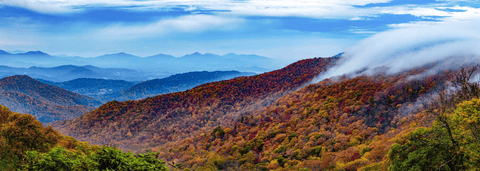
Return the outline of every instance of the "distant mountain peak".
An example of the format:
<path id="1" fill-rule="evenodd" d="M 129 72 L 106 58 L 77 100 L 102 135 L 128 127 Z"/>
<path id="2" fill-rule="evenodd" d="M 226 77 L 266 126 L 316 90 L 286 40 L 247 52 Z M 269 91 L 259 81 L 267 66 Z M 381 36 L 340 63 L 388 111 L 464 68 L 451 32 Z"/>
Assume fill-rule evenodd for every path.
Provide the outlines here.
<path id="1" fill-rule="evenodd" d="M 34 80 L 34 79 L 26 75 L 15 75 L 11 76 L 5 78 L 10 78 L 22 80 Z"/>
<path id="2" fill-rule="evenodd" d="M 100 56 L 101 57 L 120 57 L 124 58 L 127 57 L 125 58 L 137 57 L 137 56 L 123 52 L 119 52 L 121 53 L 107 54 Z"/>
<path id="3" fill-rule="evenodd" d="M 5 51 L 1 50 L 0 50 L 0 54 L 11 54 Z"/>
<path id="4" fill-rule="evenodd" d="M 345 53 L 343 52 L 342 52 L 338 54 L 331 57 L 340 57 Z"/>
<path id="5" fill-rule="evenodd" d="M 25 84 L 29 84 L 39 82 L 34 79 L 26 75 L 14 75 L 12 76 L 6 77 L 0 80 L 0 85 L 11 84 L 16 84 L 20 83 Z"/>
<path id="6" fill-rule="evenodd" d="M 190 55 L 203 55 L 201 53 L 197 52 L 193 53 Z"/>
<path id="7" fill-rule="evenodd" d="M 20 55 L 30 55 L 45 56 L 50 56 L 50 55 L 41 51 L 29 51 Z"/>

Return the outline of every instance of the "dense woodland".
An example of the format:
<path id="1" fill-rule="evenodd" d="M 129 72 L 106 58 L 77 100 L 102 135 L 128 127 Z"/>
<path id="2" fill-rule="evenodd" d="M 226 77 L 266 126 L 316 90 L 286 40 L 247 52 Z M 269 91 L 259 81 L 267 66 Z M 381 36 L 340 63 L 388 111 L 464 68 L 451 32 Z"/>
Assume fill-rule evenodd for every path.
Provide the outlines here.
<path id="1" fill-rule="evenodd" d="M 0 105 L 0 170 L 103 170 L 169 170 L 164 161 L 158 159 L 158 153 L 152 152 L 147 152 L 138 154 L 126 153 L 115 147 L 107 146 L 92 146 L 85 142 L 80 142 L 71 137 L 62 135 L 50 127 L 43 127 L 41 122 L 37 120 L 31 115 L 12 112 L 7 108 Z M 177 168 L 181 165 L 171 165 Z"/>
<path id="2" fill-rule="evenodd" d="M 369 76 L 359 76 L 351 79 L 346 77 L 335 80 L 327 80 L 306 87 L 281 98 L 271 105 L 261 110 L 235 120 L 232 124 L 225 126 L 219 126 L 213 130 L 194 137 L 175 142 L 169 143 L 158 149 L 164 159 L 182 163 L 186 167 L 202 170 L 218 169 L 223 170 L 273 170 L 277 169 L 296 170 L 304 169 L 309 170 L 331 169 L 338 170 L 354 170 L 362 168 L 377 170 L 388 166 L 384 160 L 394 139 L 401 132 L 416 127 L 418 119 L 423 120 L 421 108 L 418 107 L 419 99 L 437 85 L 442 85 L 452 76 L 453 72 L 448 71 L 416 80 L 411 77 L 422 73 L 425 69 L 412 71 L 390 76 L 381 75 Z"/>
<path id="3" fill-rule="evenodd" d="M 461 69 L 449 69 L 441 70 L 434 64 L 390 75 L 380 72 L 368 75 L 341 76 L 306 85 L 313 78 L 335 64 L 339 58 L 316 58 L 297 62 L 279 70 L 249 77 L 243 77 L 201 85 L 187 91 L 162 95 L 138 101 L 110 102 L 78 118 L 54 123 L 52 127 L 43 128 L 38 121 L 27 128 L 38 130 L 33 132 L 43 143 L 13 143 L 28 139 L 16 139 L 11 137 L 29 137 L 34 134 L 11 131 L 21 127 L 20 116 L 34 119 L 29 114 L 21 115 L 2 108 L 2 118 L 14 118 L 0 120 L 2 124 L 0 138 L 2 148 L 0 161 L 5 163 L 6 159 L 22 161 L 17 167 L 38 168 L 44 163 L 52 162 L 51 158 L 61 153 L 66 160 L 95 168 L 101 165 L 99 154 L 114 153 L 128 159 L 128 168 L 136 168 L 138 163 L 146 163 L 166 169 L 164 160 L 170 163 L 170 169 L 189 170 L 402 170 L 476 170 L 480 165 L 480 116 L 480 84 L 471 79 L 479 72 L 479 66 L 466 66 Z M 123 150 L 136 152 L 153 151 L 139 154 L 125 153 L 114 147 L 102 146 L 92 146 L 60 134 L 54 130 L 92 144 L 110 144 Z"/>
<path id="4" fill-rule="evenodd" d="M 143 151 L 171 141 L 191 136 L 194 132 L 205 129 L 212 129 L 218 125 L 227 123 L 258 108 L 268 105 L 284 94 L 290 92 L 296 88 L 303 85 L 333 64 L 339 58 L 316 58 L 299 61 L 279 70 L 248 77 L 239 77 L 234 79 L 210 83 L 201 85 L 187 91 L 162 95 L 138 101 L 119 102 L 115 101 L 109 102 L 97 109 L 73 120 L 58 122 L 52 126 L 60 132 L 74 137 L 82 141 L 87 141 L 93 143 L 107 143 L 114 144 L 126 149 Z"/>

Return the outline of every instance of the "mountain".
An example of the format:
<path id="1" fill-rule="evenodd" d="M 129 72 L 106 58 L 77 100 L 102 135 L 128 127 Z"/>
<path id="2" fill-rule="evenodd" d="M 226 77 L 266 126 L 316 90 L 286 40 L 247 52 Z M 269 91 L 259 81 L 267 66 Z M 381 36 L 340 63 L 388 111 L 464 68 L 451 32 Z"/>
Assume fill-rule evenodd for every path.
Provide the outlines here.
<path id="1" fill-rule="evenodd" d="M 7 55 L 11 53 L 5 52 L 7 51 L 0 50 L 0 55 Z"/>
<path id="2" fill-rule="evenodd" d="M 345 76 L 334 79 L 327 79 L 318 83 L 310 85 L 282 97 L 262 109 L 242 115 L 227 123 L 220 124 L 213 129 L 199 131 L 188 138 L 180 138 L 172 137 L 172 141 L 162 146 L 154 147 L 161 150 L 161 158 L 180 163 L 187 168 L 194 170 L 273 170 L 277 169 L 306 170 L 336 169 L 341 170 L 361 170 L 361 168 L 375 170 L 383 170 L 388 159 L 390 146 L 396 142 L 407 141 L 413 141 L 408 132 L 418 127 L 424 127 L 433 120 L 426 114 L 421 105 L 426 105 L 427 101 L 435 101 L 428 95 L 454 78 L 455 71 L 443 71 L 417 79 L 411 77 L 428 72 L 430 68 L 419 68 L 393 75 L 364 75 L 350 78 Z M 174 131 L 181 130 L 175 126 Z M 208 156 L 200 160 L 201 156 Z M 199 118 L 197 122 L 203 121 Z M 400 141 L 403 134 L 404 139 Z"/>
<path id="3" fill-rule="evenodd" d="M 110 94 L 106 94 L 102 101 L 107 101 L 116 100 L 121 101 L 139 99 L 143 99 L 148 97 L 152 97 L 157 95 L 170 93 L 175 92 L 184 91 L 192 88 L 199 85 L 210 82 L 230 79 L 241 76 L 247 76 L 256 75 L 253 73 L 249 73 L 234 71 L 215 71 L 213 72 L 203 71 L 201 72 L 191 72 L 180 74 L 176 74 L 167 78 L 150 80 L 137 84 L 127 89 L 117 92 Z"/>
<path id="4" fill-rule="evenodd" d="M 67 77 L 82 78 L 97 78 L 100 76 L 97 73 L 84 67 L 78 67 L 63 75 L 63 77 Z"/>
<path id="5" fill-rule="evenodd" d="M 166 60 L 174 60 L 175 58 L 174 56 L 163 54 L 159 54 L 155 55 L 147 57 L 148 58 L 154 58 Z"/>
<path id="6" fill-rule="evenodd" d="M 136 84 L 122 80 L 108 80 L 104 79 L 84 78 L 76 79 L 64 82 L 53 82 L 45 80 L 37 80 L 46 84 L 54 85 L 61 88 L 77 93 L 98 99 L 103 95 L 124 90 L 131 87 Z"/>
<path id="7" fill-rule="evenodd" d="M 97 106 L 101 105 L 102 103 L 94 99 L 53 86 L 39 82 L 27 76 L 21 75 L 17 75 L 4 78 L 0 80 L 0 104 L 5 106 L 16 112 L 29 113 L 36 117 L 40 121 L 44 123 L 61 120 L 70 119 L 80 116 L 80 115 L 92 110 Z"/>
<path id="8" fill-rule="evenodd" d="M 152 78 L 157 78 L 159 75 L 132 70 L 120 68 L 101 68 L 89 65 L 82 66 L 70 65 L 61 65 L 63 66 L 49 67 L 37 67 L 35 66 L 27 68 L 19 68 L 4 66 L 0 66 L 0 76 L 7 77 L 5 76 L 20 75 L 27 75 L 31 77 L 49 81 L 60 82 L 81 78 L 111 79 L 115 80 L 144 81 Z"/>
<path id="9" fill-rule="evenodd" d="M 124 102 L 112 101 L 105 104 L 97 109 L 72 120 L 57 122 L 53 124 L 54 128 L 67 135 L 73 136 L 80 140 L 95 144 L 103 142 L 118 145 L 128 150 L 140 151 L 161 145 L 173 140 L 185 137 L 196 131 L 210 128 L 229 121 L 272 103 L 278 98 L 305 84 L 320 73 L 325 71 L 336 62 L 339 58 L 314 58 L 316 59 L 301 60 L 282 69 L 258 75 L 247 77 L 240 77 L 228 80 L 204 84 L 186 91 L 161 95 L 137 101 L 128 101 Z"/>
<path id="10" fill-rule="evenodd" d="M 16 55 L 21 56 L 19 55 L 24 56 L 37 56 L 50 57 L 50 55 L 41 51 L 29 51 L 25 53 L 19 53 L 14 55 Z"/>

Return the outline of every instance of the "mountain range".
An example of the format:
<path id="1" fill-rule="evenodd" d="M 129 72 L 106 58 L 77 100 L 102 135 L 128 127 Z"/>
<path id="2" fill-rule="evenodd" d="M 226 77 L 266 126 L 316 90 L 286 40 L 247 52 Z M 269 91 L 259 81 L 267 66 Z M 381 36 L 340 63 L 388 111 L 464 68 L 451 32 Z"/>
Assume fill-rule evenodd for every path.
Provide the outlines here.
<path id="1" fill-rule="evenodd" d="M 40 67 L 54 67 L 64 65 L 75 65 L 79 66 L 90 65 L 103 68 L 123 68 L 143 72 L 154 73 L 155 78 L 160 78 L 177 73 L 199 71 L 235 70 L 245 72 L 253 72 L 260 73 L 269 71 L 280 68 L 289 63 L 288 62 L 255 55 L 241 55 L 230 53 L 222 56 L 209 53 L 202 54 L 197 52 L 179 57 L 174 57 L 170 55 L 159 54 L 146 57 L 141 57 L 129 54 L 123 52 L 114 54 L 108 54 L 96 57 L 75 57 L 53 56 L 40 51 L 31 51 L 23 53 L 12 54 L 4 51 L 0 52 L 0 59 L 2 65 L 9 66 L 22 67 L 26 68 L 35 66 Z M 87 73 L 89 68 L 84 68 L 77 74 Z"/>
<path id="2" fill-rule="evenodd" d="M 52 85 L 102 101 L 106 102 L 114 100 L 121 101 L 142 99 L 162 94 L 183 91 L 205 83 L 230 79 L 241 76 L 248 76 L 255 75 L 255 73 L 232 71 L 215 71 L 211 72 L 207 71 L 199 71 L 195 72 L 192 72 L 177 74 L 164 78 L 150 80 L 136 84 L 138 82 L 130 82 L 122 80 L 94 79 L 96 78 L 80 78 L 63 82 L 54 82 L 41 79 L 36 79 L 39 81 L 46 84 Z"/>
<path id="3" fill-rule="evenodd" d="M 96 78 L 117 80 L 138 81 L 143 81 L 159 77 L 164 77 L 169 75 L 160 75 L 152 73 L 142 72 L 137 71 L 128 69 L 116 68 L 101 68 L 89 65 L 82 66 L 70 65 L 64 65 L 53 67 L 38 67 L 34 66 L 27 68 L 23 68 L 11 67 L 2 65 L 0 68 L 0 77 L 5 77 L 15 75 L 27 75 L 33 78 L 56 82 L 62 82 L 80 78 Z"/>
<path id="4" fill-rule="evenodd" d="M 205 71 L 191 72 L 173 75 L 166 78 L 149 80 L 135 85 L 127 89 L 109 94 L 105 94 L 101 99 L 104 101 L 110 101 L 115 100 L 119 101 L 143 99 L 149 97 L 157 96 L 157 95 L 170 93 L 184 91 L 188 89 L 194 88 L 196 86 L 207 83 L 216 81 L 227 80 L 237 77 L 242 76 L 248 76 L 255 75 L 255 73 L 242 72 L 234 71 L 217 71 L 211 72 Z"/>

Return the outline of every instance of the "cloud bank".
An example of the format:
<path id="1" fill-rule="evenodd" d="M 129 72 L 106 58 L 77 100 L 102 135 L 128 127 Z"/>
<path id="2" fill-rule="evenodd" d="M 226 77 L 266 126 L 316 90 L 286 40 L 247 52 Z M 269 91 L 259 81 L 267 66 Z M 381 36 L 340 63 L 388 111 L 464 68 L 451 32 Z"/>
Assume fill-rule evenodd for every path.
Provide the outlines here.
<path id="1" fill-rule="evenodd" d="M 440 62 L 440 67 L 458 67 L 468 63 L 480 61 L 480 30 L 476 25 L 477 22 L 472 21 L 470 22 L 459 22 L 438 24 L 424 25 L 415 27 L 401 28 L 376 34 L 362 41 L 357 45 L 347 49 L 342 56 L 344 58 L 339 66 L 331 69 L 325 74 L 320 76 L 311 82 L 317 82 L 329 78 L 346 74 L 354 76 L 357 71 L 364 70 L 366 71 L 361 73 L 374 73 L 379 68 L 388 68 L 386 72 L 392 74 L 406 69 L 410 69 L 434 62 Z"/>

